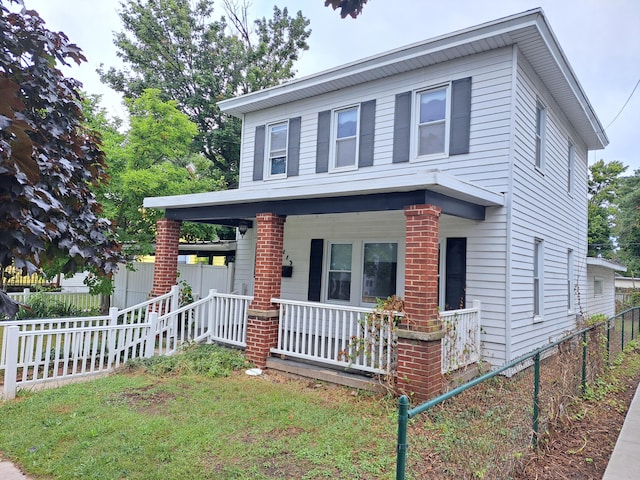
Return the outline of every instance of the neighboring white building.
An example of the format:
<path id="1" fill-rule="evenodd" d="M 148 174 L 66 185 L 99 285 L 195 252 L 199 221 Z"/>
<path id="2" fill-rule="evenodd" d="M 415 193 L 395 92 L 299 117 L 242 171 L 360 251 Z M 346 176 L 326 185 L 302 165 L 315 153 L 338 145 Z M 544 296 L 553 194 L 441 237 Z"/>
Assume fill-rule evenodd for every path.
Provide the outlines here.
<path id="1" fill-rule="evenodd" d="M 587 270 L 586 308 L 585 313 L 586 317 L 596 314 L 604 314 L 608 317 L 615 315 L 616 311 L 615 298 L 616 280 L 615 276 L 617 272 L 625 272 L 627 267 L 602 258 L 587 257 Z"/>
<path id="2" fill-rule="evenodd" d="M 145 199 L 145 207 L 165 208 L 167 219 L 249 226 L 247 233 L 238 237 L 234 290 L 252 294 L 256 246 L 255 216 L 263 211 L 285 216 L 283 264 L 293 264 L 293 275 L 281 279 L 281 298 L 355 305 L 372 305 L 377 297 L 406 293 L 405 258 L 408 247 L 404 208 L 413 205 L 434 205 L 442 210 L 437 231 L 439 243 L 438 287 L 440 309 L 454 309 L 481 300 L 483 352 L 486 360 L 497 366 L 574 330 L 579 309 L 576 291 L 587 291 L 593 284 L 587 264 L 587 151 L 603 149 L 608 143 L 604 130 L 540 8 L 533 10 L 411 45 L 220 103 L 222 111 L 243 120 L 239 186 L 237 190 Z"/>

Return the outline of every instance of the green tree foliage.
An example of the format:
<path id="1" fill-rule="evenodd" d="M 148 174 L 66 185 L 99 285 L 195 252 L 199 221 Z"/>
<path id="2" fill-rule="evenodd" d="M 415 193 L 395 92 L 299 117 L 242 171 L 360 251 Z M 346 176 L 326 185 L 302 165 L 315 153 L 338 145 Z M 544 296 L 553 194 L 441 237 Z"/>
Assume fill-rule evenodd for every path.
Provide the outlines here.
<path id="1" fill-rule="evenodd" d="M 107 216 L 114 221 L 118 237 L 122 242 L 128 255 L 148 254 L 153 252 L 156 221 L 162 215 L 161 211 L 143 208 L 144 197 L 186 194 L 219 190 L 225 185 L 220 173 L 213 170 L 210 163 L 202 155 L 193 153 L 193 140 L 197 133 L 197 126 L 183 113 L 178 110 L 176 102 L 161 100 L 160 91 L 148 88 L 139 98 L 126 100 L 130 114 L 130 129 L 124 134 L 117 131 L 118 123 L 107 119 L 104 110 L 98 107 L 96 97 L 85 105 L 90 124 L 106 138 L 105 149 L 111 177 L 109 183 L 100 188 L 99 195 Z M 215 238 L 216 232 L 213 227 L 204 225 L 192 226 L 184 225 L 190 239 L 208 240 Z"/>
<path id="2" fill-rule="evenodd" d="M 130 99 L 139 98 L 147 88 L 156 88 L 164 101 L 175 100 L 179 109 L 188 115 L 197 126 L 196 147 L 219 171 L 223 172 L 229 186 L 237 186 L 240 132 L 240 120 L 222 114 L 216 103 L 221 100 L 274 85 L 295 75 L 293 65 L 301 51 L 308 48 L 306 41 L 310 33 L 308 20 L 299 12 L 292 18 L 287 10 L 274 7 L 272 19 L 261 18 L 249 24 L 246 3 L 239 5 L 232 0 L 223 0 L 231 23 L 224 17 L 213 21 L 213 2 L 205 0 L 123 0 L 120 15 L 125 30 L 116 34 L 114 42 L 125 65 L 125 70 L 99 68 L 101 80 Z"/>
<path id="3" fill-rule="evenodd" d="M 631 276 L 636 276 L 640 275 L 640 170 L 636 170 L 633 176 L 623 178 L 622 185 L 620 189 L 620 210 L 618 226 L 618 241 L 620 245 L 620 259 L 627 267 L 627 274 Z"/>
<path id="4" fill-rule="evenodd" d="M 77 46 L 71 43 L 63 33 L 54 33 L 46 29 L 43 21 L 36 12 L 27 10 L 13 13 L 0 2 L 0 274 L 12 263 L 29 273 L 36 271 L 47 259 L 66 258 L 62 269 L 67 272 L 91 266 L 102 274 L 112 274 L 120 258 L 119 245 L 115 242 L 110 222 L 104 217 L 93 190 L 106 180 L 104 154 L 100 148 L 99 139 L 84 127 L 78 82 L 63 75 L 56 65 L 69 65 L 71 61 L 78 64 L 86 60 Z M 0 310 L 12 317 L 15 313 L 15 305 L 2 293 L 0 297 Z M 20 0 L 12 0 L 16 5 L 23 6 Z"/>
<path id="5" fill-rule="evenodd" d="M 595 256 L 601 255 L 606 258 L 612 258 L 614 250 L 613 238 L 618 212 L 619 191 L 622 180 L 620 176 L 628 168 L 619 161 L 604 162 L 604 160 L 600 160 L 589 167 L 590 173 L 588 187 L 589 198 L 588 203 L 588 256 Z"/>
<path id="6" fill-rule="evenodd" d="M 325 6 L 331 6 L 335 10 L 339 8 L 341 17 L 345 19 L 348 15 L 355 19 L 361 13 L 364 6 L 368 0 L 325 0 Z"/>

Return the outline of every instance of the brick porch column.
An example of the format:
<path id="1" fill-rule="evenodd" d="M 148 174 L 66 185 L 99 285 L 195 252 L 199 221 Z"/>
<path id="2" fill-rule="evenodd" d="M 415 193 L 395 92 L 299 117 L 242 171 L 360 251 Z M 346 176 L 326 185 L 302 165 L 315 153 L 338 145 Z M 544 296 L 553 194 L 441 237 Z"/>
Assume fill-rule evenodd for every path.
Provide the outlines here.
<path id="1" fill-rule="evenodd" d="M 177 269 L 180 233 L 180 228 L 181 222 L 164 218 L 160 218 L 157 222 L 156 247 L 153 280 L 153 284 L 151 296 L 157 296 L 162 295 L 170 291 L 172 286 L 177 284 Z"/>
<path id="2" fill-rule="evenodd" d="M 398 332 L 398 356 L 397 385 L 399 392 L 409 394 L 415 401 L 424 401 L 440 394 L 442 390 L 441 359 L 441 351 L 442 327 L 438 317 L 438 239 L 439 219 L 441 211 L 440 207 L 429 205 L 413 205 L 405 208 L 406 230 L 405 293 L 405 310 L 408 320 Z"/>
<path id="3" fill-rule="evenodd" d="M 281 275 L 285 218 L 271 213 L 261 213 L 256 216 L 257 224 L 257 237 L 254 282 L 254 298 L 249 307 L 248 313 L 246 358 L 260 368 L 264 368 L 271 349 L 277 345 L 279 318 L 279 307 L 271 303 L 271 298 L 279 297 L 281 292 Z"/>

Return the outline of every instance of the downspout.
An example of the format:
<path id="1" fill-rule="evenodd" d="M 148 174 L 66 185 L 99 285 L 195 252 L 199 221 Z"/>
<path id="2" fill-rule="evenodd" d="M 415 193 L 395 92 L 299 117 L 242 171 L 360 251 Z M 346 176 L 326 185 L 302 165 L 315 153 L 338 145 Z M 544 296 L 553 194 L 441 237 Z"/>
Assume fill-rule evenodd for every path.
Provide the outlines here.
<path id="1" fill-rule="evenodd" d="M 507 209 L 506 222 L 506 264 L 507 268 L 505 274 L 505 362 L 512 361 L 512 328 L 511 315 L 512 293 L 511 283 L 512 277 L 513 216 L 512 214 L 513 208 L 512 204 L 513 196 L 513 181 L 515 158 L 515 142 L 516 130 L 515 125 L 517 94 L 518 60 L 518 50 L 516 44 L 512 48 L 512 68 L 510 122 L 509 155 L 508 190 L 505 196 L 505 205 Z"/>

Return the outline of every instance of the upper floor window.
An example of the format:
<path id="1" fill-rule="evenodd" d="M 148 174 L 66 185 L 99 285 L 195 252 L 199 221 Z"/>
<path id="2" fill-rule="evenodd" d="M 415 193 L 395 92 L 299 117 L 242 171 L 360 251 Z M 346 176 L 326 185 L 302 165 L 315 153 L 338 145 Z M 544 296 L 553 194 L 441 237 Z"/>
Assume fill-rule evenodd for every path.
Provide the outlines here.
<path id="1" fill-rule="evenodd" d="M 422 156 L 447 153 L 448 139 L 448 132 L 447 125 L 448 121 L 447 109 L 447 88 L 441 88 L 439 89 L 426 91 L 417 93 L 417 156 Z"/>
<path id="2" fill-rule="evenodd" d="M 286 176 L 287 170 L 287 152 L 288 130 L 288 122 L 282 122 L 268 126 L 267 168 L 266 177 Z"/>
<path id="3" fill-rule="evenodd" d="M 334 123 L 335 127 L 334 134 L 335 141 L 334 160 L 334 168 L 338 169 L 348 167 L 355 167 L 358 156 L 358 128 L 359 106 L 338 110 L 334 112 Z"/>
<path id="4" fill-rule="evenodd" d="M 567 155 L 568 155 L 567 185 L 568 193 L 574 193 L 574 186 L 575 178 L 574 180 L 575 172 L 575 147 L 570 141 L 569 143 Z"/>
<path id="5" fill-rule="evenodd" d="M 546 135 L 546 109 L 539 101 L 536 106 L 536 129 L 535 162 L 535 166 L 543 169 L 544 165 Z"/>

